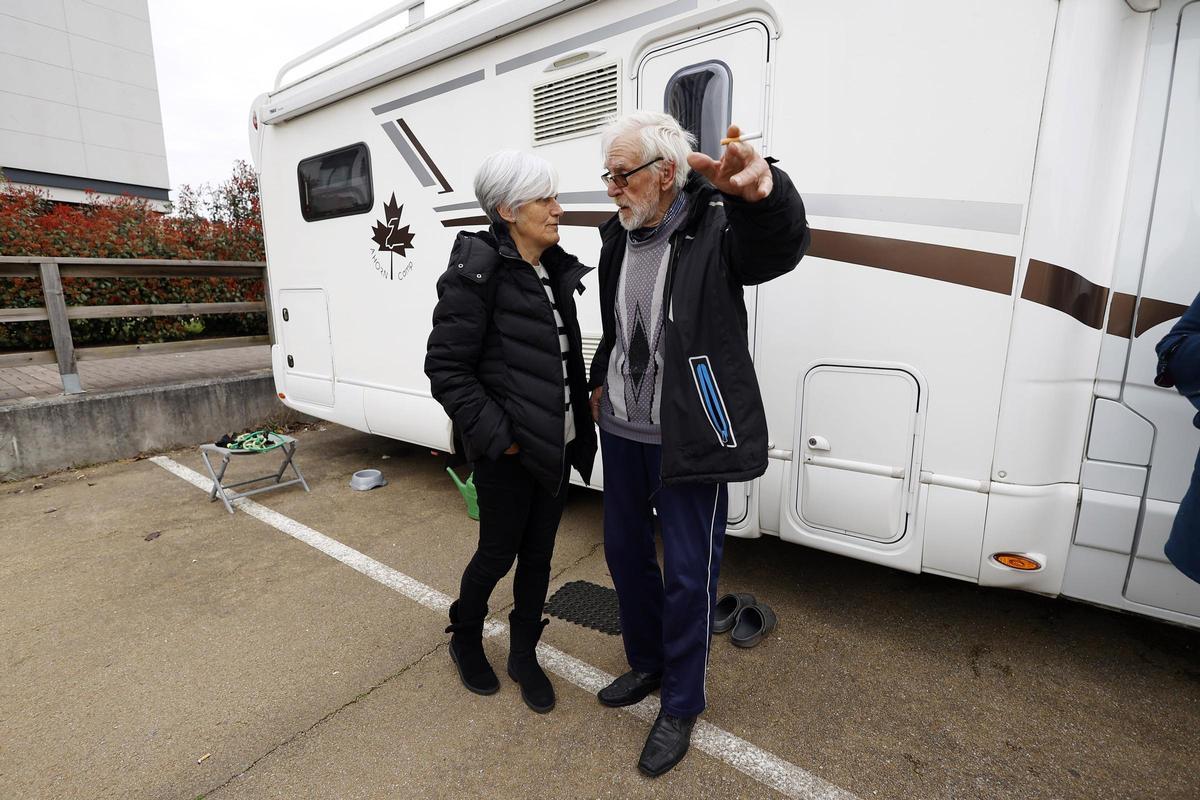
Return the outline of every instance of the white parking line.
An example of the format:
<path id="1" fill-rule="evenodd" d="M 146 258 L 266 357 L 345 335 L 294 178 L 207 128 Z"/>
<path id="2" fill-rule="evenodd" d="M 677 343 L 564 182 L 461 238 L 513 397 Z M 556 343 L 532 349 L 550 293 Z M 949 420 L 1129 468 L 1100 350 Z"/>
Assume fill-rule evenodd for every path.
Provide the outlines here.
<path id="1" fill-rule="evenodd" d="M 699 720 L 693 730 L 692 746 L 791 798 L 799 800 L 860 800 L 856 796 L 704 720 Z M 445 614 L 451 602 L 450 597 L 299 522 L 248 499 L 239 499 L 233 503 L 234 507 L 331 557 L 428 608 Z M 546 643 L 538 643 L 537 652 L 542 667 L 590 693 L 595 693 L 616 678 Z M 212 480 L 166 457 L 160 456 L 149 459 L 161 467 L 206 492 L 211 492 Z M 659 699 L 650 696 L 638 704 L 622 709 L 645 721 L 653 722 L 659 711 Z M 493 636 L 507 632 L 506 624 L 488 620 L 487 635 Z"/>

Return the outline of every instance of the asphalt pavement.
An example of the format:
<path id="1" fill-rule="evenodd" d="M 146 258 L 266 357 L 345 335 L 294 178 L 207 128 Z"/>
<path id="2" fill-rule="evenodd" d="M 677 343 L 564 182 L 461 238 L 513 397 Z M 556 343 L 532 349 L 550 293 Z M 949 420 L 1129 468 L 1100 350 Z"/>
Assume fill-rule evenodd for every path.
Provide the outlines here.
<path id="1" fill-rule="evenodd" d="M 1200 633 L 1076 603 L 889 570 L 774 540 L 727 540 L 720 590 L 751 592 L 773 605 L 781 622 L 770 639 L 746 651 L 715 638 L 709 673 L 706 742 L 662 779 L 645 779 L 635 768 L 652 708 L 633 713 L 601 707 L 586 687 L 600 675 L 617 675 L 626 668 L 619 638 L 554 618 L 544 638 L 562 665 L 552 676 L 559 704 L 546 716 L 528 710 L 503 672 L 507 634 L 489 636 L 486 647 L 503 685 L 496 695 L 479 697 L 462 688 L 448 656 L 440 602 L 454 595 L 477 531 L 439 460 L 425 450 L 331 425 L 298 432 L 297 460 L 313 491 L 292 488 L 257 496 L 255 513 L 229 513 L 181 475 L 204 472 L 196 450 L 0 485 L 0 797 L 5 798 L 546 798 L 834 798 L 1200 798 L 1194 751 L 1200 730 Z M 575 579 L 611 587 L 602 552 L 600 495 L 574 488 L 557 541 L 550 592 Z M 349 489 L 350 474 L 368 466 L 383 470 L 389 485 L 366 493 Z M 493 595 L 493 619 L 503 624 L 512 599 L 507 578 Z M 272 458 L 266 454 L 234 463 L 247 476 Z"/>

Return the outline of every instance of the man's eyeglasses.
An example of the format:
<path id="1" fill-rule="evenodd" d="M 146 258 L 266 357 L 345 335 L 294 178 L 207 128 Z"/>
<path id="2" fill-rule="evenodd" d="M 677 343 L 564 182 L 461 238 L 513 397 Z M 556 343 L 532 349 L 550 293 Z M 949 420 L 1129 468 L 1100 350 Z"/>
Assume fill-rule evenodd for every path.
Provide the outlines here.
<path id="1" fill-rule="evenodd" d="M 644 164 L 626 172 L 620 173 L 605 172 L 601 177 L 606 185 L 614 185 L 619 188 L 625 188 L 628 184 L 628 178 L 638 172 L 649 167 L 658 162 L 664 159 L 660 156 Z"/>

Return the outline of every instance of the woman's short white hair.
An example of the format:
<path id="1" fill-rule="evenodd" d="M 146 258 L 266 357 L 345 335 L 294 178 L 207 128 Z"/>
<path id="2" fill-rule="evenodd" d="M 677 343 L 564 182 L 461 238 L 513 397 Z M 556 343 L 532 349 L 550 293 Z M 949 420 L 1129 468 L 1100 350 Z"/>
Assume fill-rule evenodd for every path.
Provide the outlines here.
<path id="1" fill-rule="evenodd" d="M 604 130 L 601 139 L 602 157 L 607 158 L 610 147 L 617 139 L 630 138 L 640 150 L 641 164 L 659 157 L 676 165 L 674 185 L 677 190 L 683 187 L 690 171 L 687 159 L 695 142 L 695 137 L 680 126 L 676 119 L 668 114 L 645 111 L 639 111 L 617 119 Z M 650 168 L 658 172 L 661 168 L 662 161 Z"/>
<path id="2" fill-rule="evenodd" d="M 500 151 L 487 156 L 475 176 L 474 189 L 476 197 L 489 219 L 494 223 L 504 222 L 499 212 L 499 206 L 507 206 L 511 213 L 515 214 L 521 206 L 531 201 L 557 195 L 558 175 L 554 167 L 546 160 L 523 151 Z"/>

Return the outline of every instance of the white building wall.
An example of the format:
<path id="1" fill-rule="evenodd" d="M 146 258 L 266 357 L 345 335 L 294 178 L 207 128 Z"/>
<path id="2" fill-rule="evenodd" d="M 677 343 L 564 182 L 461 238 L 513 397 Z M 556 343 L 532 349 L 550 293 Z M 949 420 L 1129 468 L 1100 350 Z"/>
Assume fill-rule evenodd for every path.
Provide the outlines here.
<path id="1" fill-rule="evenodd" d="M 13 182 L 43 186 L 55 200 L 76 201 L 87 187 L 103 194 L 130 194 L 158 200 L 168 200 L 169 182 L 147 0 L 0 0 L 0 167 Z"/>

